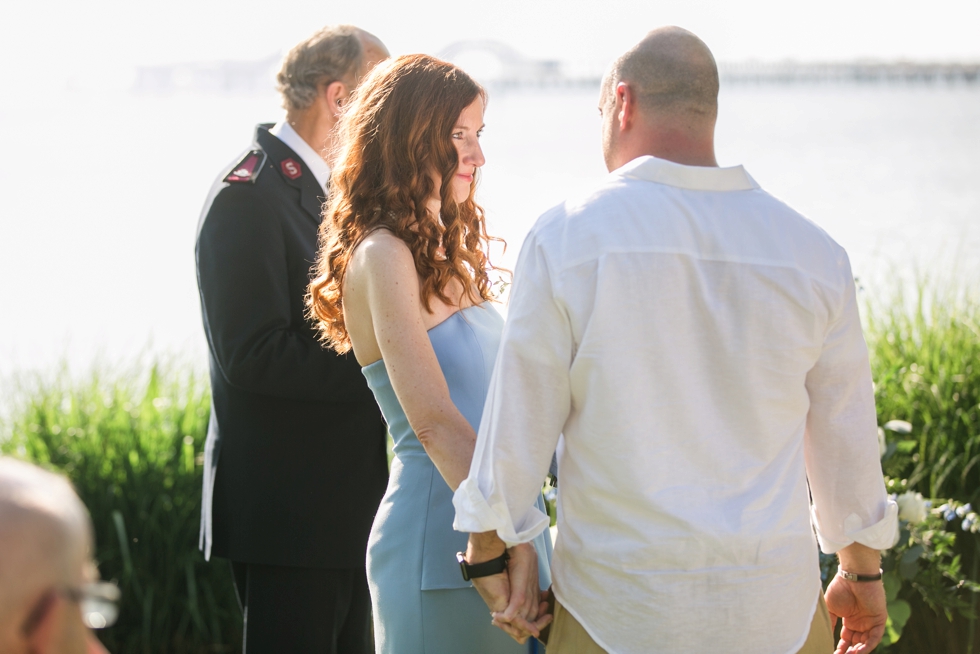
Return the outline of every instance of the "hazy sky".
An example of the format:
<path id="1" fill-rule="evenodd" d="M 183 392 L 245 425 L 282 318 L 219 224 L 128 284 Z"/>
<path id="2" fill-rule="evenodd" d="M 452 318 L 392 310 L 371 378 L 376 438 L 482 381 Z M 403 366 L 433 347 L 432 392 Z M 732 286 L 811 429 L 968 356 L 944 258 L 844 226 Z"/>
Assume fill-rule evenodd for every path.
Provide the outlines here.
<path id="1" fill-rule="evenodd" d="M 492 39 L 508 42 L 529 56 L 603 66 L 657 25 L 678 24 L 694 31 L 710 45 L 719 61 L 799 59 L 835 60 L 862 57 L 885 59 L 980 60 L 980 1 L 976 0 L 740 0 L 490 0 L 483 2 L 389 0 L 337 2 L 321 0 L 239 0 L 231 3 L 206 0 L 97 0 L 79 1 L 11 0 L 0 28 L 0 72 L 6 80 L 40 86 L 46 81 L 83 76 L 89 79 L 124 75 L 133 65 L 229 59 L 244 60 L 264 58 L 303 38 L 323 23 L 350 22 L 381 36 L 395 54 L 438 51 L 455 40 Z"/>

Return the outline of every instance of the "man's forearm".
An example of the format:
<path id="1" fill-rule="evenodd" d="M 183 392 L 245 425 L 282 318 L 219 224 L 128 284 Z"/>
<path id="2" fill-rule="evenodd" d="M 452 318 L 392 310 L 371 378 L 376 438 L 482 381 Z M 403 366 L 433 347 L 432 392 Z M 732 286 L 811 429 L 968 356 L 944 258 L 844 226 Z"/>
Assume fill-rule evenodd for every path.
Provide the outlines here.
<path id="1" fill-rule="evenodd" d="M 848 546 L 838 551 L 838 555 L 840 566 L 844 571 L 862 575 L 874 575 L 879 573 L 881 561 L 880 558 L 880 551 L 876 550 L 855 542 Z"/>
<path id="2" fill-rule="evenodd" d="M 489 531 L 481 533 L 471 533 L 469 539 L 466 554 L 466 561 L 471 564 L 484 562 L 498 557 L 502 555 L 506 549 L 505 543 L 500 539 L 495 531 Z"/>

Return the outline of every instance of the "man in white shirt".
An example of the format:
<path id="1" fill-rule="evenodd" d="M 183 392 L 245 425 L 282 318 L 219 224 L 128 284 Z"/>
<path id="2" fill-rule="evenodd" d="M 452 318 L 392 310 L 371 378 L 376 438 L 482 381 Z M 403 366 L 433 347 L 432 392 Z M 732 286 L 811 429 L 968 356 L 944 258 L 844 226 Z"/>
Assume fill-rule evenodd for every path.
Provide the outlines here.
<path id="1" fill-rule="evenodd" d="M 387 482 L 384 420 L 354 358 L 339 355 L 320 346 L 315 328 L 306 317 L 304 300 L 317 247 L 317 232 L 330 171 L 328 162 L 341 109 L 360 79 L 388 52 L 377 38 L 353 26 L 329 26 L 289 50 L 277 78 L 287 116 L 274 126 L 258 125 L 252 146 L 217 178 L 201 215 L 196 254 L 201 307 L 210 353 L 212 408 L 205 454 L 201 543 L 204 553 L 230 559 L 245 618 L 246 653 L 311 652 L 358 654 L 372 652 L 370 603 L 364 565 L 368 534 Z"/>
<path id="2" fill-rule="evenodd" d="M 771 654 L 833 651 L 832 621 L 844 618 L 839 652 L 867 653 L 880 641 L 887 617 L 877 551 L 892 545 L 897 534 L 897 508 L 885 493 L 878 455 L 872 382 L 847 255 L 824 231 L 767 193 L 740 167 L 718 168 L 713 143 L 719 77 L 711 52 L 696 36 L 678 27 L 654 31 L 616 62 L 604 80 L 600 98 L 604 157 L 611 174 L 583 200 L 567 202 L 542 215 L 526 239 L 517 265 L 510 306 L 470 473 L 455 494 L 456 528 L 471 533 L 466 563 L 481 563 L 512 547 L 509 573 L 474 580 L 486 598 L 510 593 L 510 607 L 494 619 L 512 631 L 535 634 L 546 622 L 525 583 L 533 560 L 521 551 L 549 522 L 532 504 L 557 446 L 559 462 L 558 534 L 552 569 L 556 602 L 548 654 L 709 652 Z M 823 600 L 811 516 L 822 550 L 837 553 L 848 578 L 836 576 Z"/>

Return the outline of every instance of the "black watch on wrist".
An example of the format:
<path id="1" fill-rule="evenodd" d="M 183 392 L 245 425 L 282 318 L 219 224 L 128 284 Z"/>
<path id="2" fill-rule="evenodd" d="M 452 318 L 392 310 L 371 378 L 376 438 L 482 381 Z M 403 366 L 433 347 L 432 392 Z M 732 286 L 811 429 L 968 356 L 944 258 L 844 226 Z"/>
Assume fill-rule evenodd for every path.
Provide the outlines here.
<path id="1" fill-rule="evenodd" d="M 874 582 L 882 580 L 883 572 L 880 568 L 878 574 L 872 575 L 864 575 L 845 571 L 839 566 L 837 575 L 849 581 L 856 582 Z"/>
<path id="2" fill-rule="evenodd" d="M 456 557 L 460 567 L 464 581 L 470 581 L 471 579 L 489 576 L 504 572 L 507 568 L 507 563 L 510 559 L 506 549 L 502 555 L 491 560 L 476 564 L 468 564 L 465 559 L 464 552 L 457 552 Z"/>

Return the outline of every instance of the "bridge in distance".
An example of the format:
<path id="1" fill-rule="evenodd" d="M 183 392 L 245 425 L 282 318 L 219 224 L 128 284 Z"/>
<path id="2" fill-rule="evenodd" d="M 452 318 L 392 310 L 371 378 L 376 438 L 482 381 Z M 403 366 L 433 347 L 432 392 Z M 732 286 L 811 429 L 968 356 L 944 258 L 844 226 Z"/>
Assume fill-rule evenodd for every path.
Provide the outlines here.
<path id="1" fill-rule="evenodd" d="M 835 62 L 784 62 L 720 62 L 719 71 L 723 83 L 767 84 L 827 83 L 910 84 L 980 84 L 980 62 L 964 63 L 895 62 L 873 61 Z M 565 64 L 556 60 L 537 60 L 526 57 L 510 45 L 494 41 L 462 41 L 450 44 L 437 55 L 454 63 L 474 54 L 497 59 L 496 75 L 483 80 L 489 86 L 506 88 L 599 86 L 603 70 L 569 70 Z"/>
<path id="2" fill-rule="evenodd" d="M 719 68 L 722 84 L 790 85 L 795 84 L 863 84 L 980 85 L 980 62 L 906 62 L 900 61 L 806 62 L 784 61 L 780 62 L 720 62 Z M 602 77 L 603 65 L 579 66 L 552 59 L 536 59 L 526 56 L 514 47 L 498 41 L 458 41 L 440 51 L 437 56 L 460 65 L 474 74 L 480 82 L 494 90 L 568 88 L 597 88 Z M 179 91 L 233 93 L 267 93 L 274 85 L 274 78 L 281 56 L 275 54 L 256 61 L 232 61 L 204 62 L 137 67 L 133 89 L 139 92 L 164 93 Z"/>

